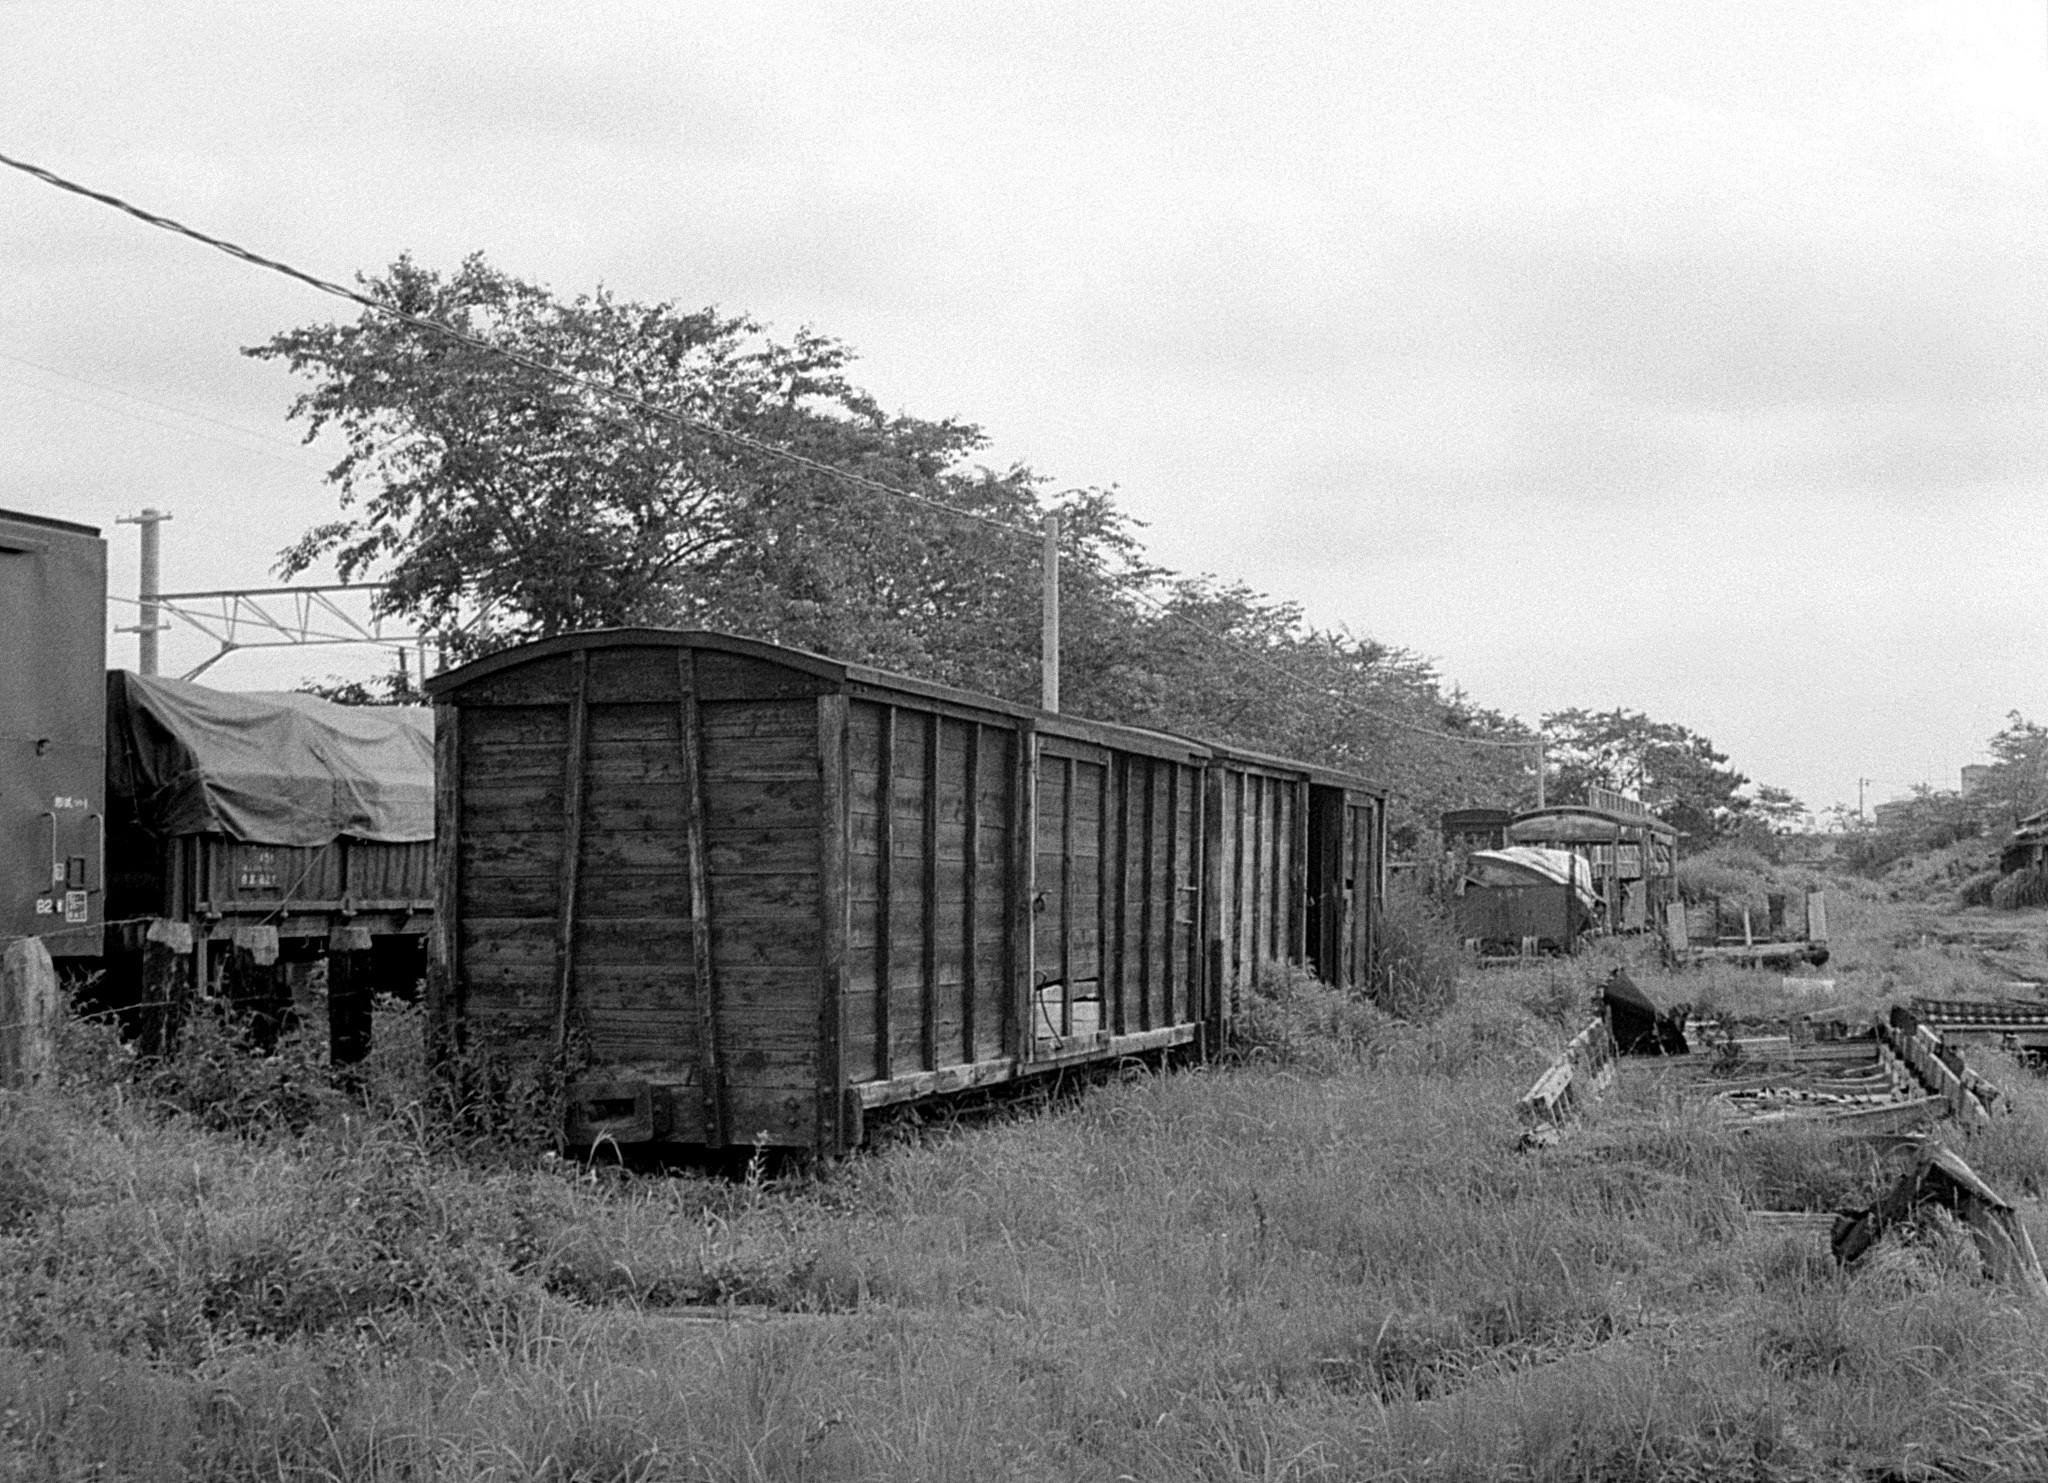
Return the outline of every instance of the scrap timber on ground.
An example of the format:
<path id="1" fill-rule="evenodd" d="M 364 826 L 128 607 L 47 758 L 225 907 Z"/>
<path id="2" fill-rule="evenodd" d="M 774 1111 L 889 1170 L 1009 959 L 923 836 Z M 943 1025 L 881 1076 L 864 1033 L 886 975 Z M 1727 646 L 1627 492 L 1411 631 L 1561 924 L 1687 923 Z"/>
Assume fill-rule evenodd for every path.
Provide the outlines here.
<path id="1" fill-rule="evenodd" d="M 1554 1141 L 1564 1123 L 1612 1084 L 1619 1059 L 1657 1075 L 1682 1078 L 1740 1128 L 1794 1121 L 1825 1124 L 1843 1133 L 1887 1137 L 1925 1129 L 1943 1118 L 1971 1128 L 1987 1125 L 2000 1090 L 1967 1064 L 1962 1048 L 1908 1009 L 1895 1008 L 1888 1019 L 1860 1033 L 1829 1040 L 1804 1039 L 1805 1026 L 1794 1021 L 1783 1034 L 1737 1035 L 1710 1020 L 1688 1026 L 1692 1049 L 1680 1054 L 1620 1056 L 1605 1014 L 1592 1018 L 1519 1101 L 1518 1110 L 1534 1144 Z"/>
<path id="2" fill-rule="evenodd" d="M 1937 1134 L 1942 1121 L 1971 1131 L 1988 1125 L 2003 1093 L 1967 1064 L 1962 1048 L 1929 1021 L 1950 1012 L 1966 1027 L 2003 1023 L 2032 1026 L 2032 1006 L 1917 1000 L 1913 1009 L 1899 1007 L 1861 1033 L 1817 1041 L 1803 1022 L 1790 1022 L 1786 1034 L 1740 1036 L 1712 1021 L 1695 1022 L 1679 1053 L 1626 1054 L 1630 1045 L 1649 1046 L 1652 1038 L 1627 1034 L 1610 984 L 1604 1012 L 1590 1019 L 1519 1102 L 1525 1150 L 1557 1144 L 1569 1123 L 1615 1082 L 1621 1064 L 1645 1074 L 1677 1077 L 1740 1131 L 1797 1125 L 1913 1152 L 1912 1164 L 1886 1193 L 1860 1210 L 1750 1210 L 1746 1222 L 1756 1230 L 1823 1235 L 1836 1262 L 1847 1268 L 1863 1260 L 1889 1232 L 1902 1231 L 1911 1242 L 1945 1222 L 1966 1231 L 1979 1252 L 1984 1275 L 2040 1303 L 2048 1303 L 2048 1281 L 2019 1210 L 1988 1186 Z"/>

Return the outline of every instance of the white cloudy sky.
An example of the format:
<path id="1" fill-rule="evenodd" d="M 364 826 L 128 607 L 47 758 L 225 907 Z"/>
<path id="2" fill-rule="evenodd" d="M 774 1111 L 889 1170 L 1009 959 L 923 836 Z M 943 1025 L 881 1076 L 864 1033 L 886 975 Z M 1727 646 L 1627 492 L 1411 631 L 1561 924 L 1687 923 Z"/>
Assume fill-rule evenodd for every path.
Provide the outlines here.
<path id="1" fill-rule="evenodd" d="M 334 277 L 410 251 L 441 266 L 472 250 L 549 285 L 749 310 L 785 332 L 809 323 L 857 346 L 864 381 L 892 406 L 983 423 L 998 462 L 1020 457 L 1064 482 L 1117 484 L 1161 559 L 1301 600 L 1313 619 L 1422 650 L 1480 700 L 1526 716 L 1569 705 L 1637 707 L 1712 735 L 1744 770 L 1819 805 L 1954 779 L 2011 708 L 2048 720 L 2039 624 L 2048 412 L 2048 37 L 2042 4 L 1837 0 L 1357 0 L 1348 4 L 301 5 L 0 3 L 0 147 Z M 165 505 L 167 586 L 257 585 L 283 544 L 333 508 L 315 457 L 283 423 L 291 381 L 237 348 L 330 312 L 329 301 L 4 171 L 0 174 L 0 504 L 110 526 L 116 592 L 133 592 L 136 535 L 115 514 Z M 215 682 L 251 686 L 363 664 L 329 655 L 228 659 Z M 166 649 L 173 670 L 204 652 L 181 634 Z"/>

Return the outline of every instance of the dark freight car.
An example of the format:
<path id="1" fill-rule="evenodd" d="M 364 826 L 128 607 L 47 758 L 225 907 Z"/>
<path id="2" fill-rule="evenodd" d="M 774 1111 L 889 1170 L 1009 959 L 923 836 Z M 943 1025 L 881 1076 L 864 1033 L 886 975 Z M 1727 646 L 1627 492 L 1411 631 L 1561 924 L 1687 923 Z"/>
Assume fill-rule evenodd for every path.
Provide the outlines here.
<path id="1" fill-rule="evenodd" d="M 1285 961 L 1309 967 L 1326 982 L 1347 987 L 1365 982 L 1375 953 L 1385 880 L 1385 795 L 1380 789 L 1357 777 L 1297 762 L 1213 746 L 1207 772 L 1204 906 L 1213 977 L 1219 986 L 1216 1015 L 1218 1026 L 1239 1007 L 1261 962 Z"/>
<path id="2" fill-rule="evenodd" d="M 441 879 L 433 1014 L 447 1042 L 571 1070 L 571 1138 L 844 1149 L 858 1142 L 866 1109 L 1204 1040 L 1228 1015 L 1208 976 L 1225 943 L 1208 925 L 1204 887 L 1205 796 L 1252 797 L 1255 814 L 1244 855 L 1268 880 L 1308 878 L 1300 831 L 1285 826 L 1247 759 L 1224 781 L 1211 749 L 1176 737 L 1079 721 L 754 641 L 701 632 L 626 630 L 564 636 L 498 655 L 436 678 Z M 1303 957 L 1306 922 L 1273 929 L 1291 904 L 1245 877 L 1253 908 L 1233 953 Z M 1329 857 L 1376 900 L 1377 799 L 1364 792 L 1362 844 L 1333 804 Z M 1277 794 L 1309 786 L 1299 767 Z M 1317 877 L 1336 901 L 1336 869 Z"/>
<path id="3" fill-rule="evenodd" d="M 40 935 L 54 958 L 99 955 L 105 914 L 104 706 L 106 553 L 104 542 L 93 527 L 0 510 L 0 712 L 0 940 Z"/>
<path id="4" fill-rule="evenodd" d="M 113 915 L 126 920 L 109 968 L 132 1003 L 183 997 L 187 989 L 240 1001 L 252 1013 L 278 1018 L 287 999 L 295 999 L 302 1024 L 332 1008 L 330 1031 L 336 1057 L 350 1060 L 366 1048 L 369 997 L 377 992 L 409 993 L 425 971 L 424 943 L 435 907 L 432 714 L 419 707 L 345 707 L 303 694 L 223 692 L 185 681 L 114 671 L 104 677 Z M 141 983 L 147 941 L 175 947 L 170 983 Z M 312 992 L 309 965 L 325 959 L 328 1002 Z"/>

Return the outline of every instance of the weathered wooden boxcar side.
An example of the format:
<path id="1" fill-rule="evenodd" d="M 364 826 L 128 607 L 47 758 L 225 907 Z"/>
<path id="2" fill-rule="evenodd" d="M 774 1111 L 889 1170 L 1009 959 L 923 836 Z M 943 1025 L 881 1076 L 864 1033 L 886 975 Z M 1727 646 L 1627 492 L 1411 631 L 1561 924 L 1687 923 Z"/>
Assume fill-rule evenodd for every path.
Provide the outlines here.
<path id="1" fill-rule="evenodd" d="M 431 1012 L 445 1036 L 571 1071 L 571 1138 L 844 1149 L 860 1141 L 863 1112 L 880 1105 L 1196 1040 L 1205 1007 L 1196 889 L 1204 747 L 1175 738 L 1076 721 L 759 642 L 703 632 L 624 630 L 562 636 L 491 657 L 436 679 L 441 901 Z"/>
<path id="2" fill-rule="evenodd" d="M 1334 986 L 1362 985 L 1371 970 L 1377 942 L 1386 868 L 1384 790 L 1360 776 L 1217 746 L 1206 769 L 1205 881 L 1202 893 L 1209 978 L 1213 983 L 1212 1034 L 1225 1034 L 1262 962 L 1281 961 L 1304 966 Z"/>

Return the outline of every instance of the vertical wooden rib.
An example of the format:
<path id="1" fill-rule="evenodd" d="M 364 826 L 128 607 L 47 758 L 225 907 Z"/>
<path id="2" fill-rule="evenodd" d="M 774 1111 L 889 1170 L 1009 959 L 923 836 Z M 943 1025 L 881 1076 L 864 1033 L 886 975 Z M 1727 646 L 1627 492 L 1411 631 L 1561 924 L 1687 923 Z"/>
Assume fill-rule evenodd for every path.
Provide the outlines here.
<path id="1" fill-rule="evenodd" d="M 1310 782 L 1303 780 L 1291 785 L 1294 801 L 1293 809 L 1290 872 L 1289 933 L 1289 951 L 1292 962 L 1305 966 L 1308 958 L 1308 858 L 1310 846 Z"/>
<path id="2" fill-rule="evenodd" d="M 816 1130 L 814 1145 L 820 1152 L 845 1152 L 851 1131 L 845 1127 L 844 1052 L 846 1037 L 844 987 L 846 946 L 849 934 L 848 852 L 849 787 L 847 745 L 849 703 L 843 695 L 828 695 L 819 699 L 818 733 L 821 797 L 819 823 L 821 955 Z"/>
<path id="3" fill-rule="evenodd" d="M 1177 763 L 1167 763 L 1166 847 L 1167 851 L 1164 903 L 1166 922 L 1162 984 L 1162 1023 L 1174 1024 L 1186 1021 L 1187 995 L 1181 994 L 1181 1013 L 1176 1015 L 1175 996 L 1177 964 L 1176 942 L 1179 932 L 1179 909 L 1181 897 L 1179 835 L 1181 766 Z"/>
<path id="4" fill-rule="evenodd" d="M 564 782 L 564 827 L 561 859 L 558 863 L 558 916 L 556 938 L 557 977 L 551 1045 L 557 1066 L 566 1058 L 574 968 L 574 942 L 584 808 L 583 799 L 588 723 L 588 650 L 578 649 L 572 657 L 567 743 Z"/>
<path id="5" fill-rule="evenodd" d="M 1255 840 L 1248 828 L 1252 808 L 1251 775 L 1241 772 L 1232 777 L 1233 824 L 1235 829 L 1234 870 L 1234 909 L 1231 927 L 1230 970 L 1230 1009 L 1235 1013 L 1248 969 L 1245 959 L 1252 944 L 1251 931 L 1255 916 L 1255 878 L 1252 873 L 1250 856 L 1255 854 Z"/>
<path id="6" fill-rule="evenodd" d="M 891 958 L 893 931 L 894 779 L 893 775 L 897 708 L 883 705 L 878 728 L 876 947 L 874 1011 L 875 1017 L 875 1078 L 886 1081 L 892 1074 L 891 1015 Z"/>
<path id="7" fill-rule="evenodd" d="M 1197 958 L 1203 1023 L 1208 1027 L 1206 1051 L 1217 1055 L 1223 1048 L 1222 986 L 1224 982 L 1223 941 L 1226 883 L 1223 869 L 1225 808 L 1223 791 L 1226 777 L 1221 767 L 1212 763 L 1203 768 L 1197 798 L 1201 813 L 1196 838 L 1200 841 L 1199 913 Z"/>
<path id="8" fill-rule="evenodd" d="M 1036 731 L 1029 720 L 1020 720 L 1014 734 L 1014 755 L 1009 779 L 1011 840 L 1004 953 L 1008 982 L 1004 1003 L 1003 1041 L 1006 1050 L 1021 1062 L 1031 1058 L 1033 1033 L 1029 1015 L 1034 975 L 1033 911 L 1037 884 L 1036 845 L 1036 794 L 1037 778 Z"/>
<path id="9" fill-rule="evenodd" d="M 979 935 L 978 930 L 980 811 L 980 766 L 982 725 L 975 721 L 966 724 L 964 769 L 966 784 L 964 825 L 963 916 L 961 949 L 962 1059 L 972 1063 L 978 1056 L 977 1004 Z"/>
<path id="10" fill-rule="evenodd" d="M 1060 1035 L 1063 1039 L 1072 1035 L 1072 995 L 1073 867 L 1074 862 L 1073 839 L 1074 795 L 1076 763 L 1072 757 L 1061 759 L 1063 774 L 1061 832 L 1061 910 L 1059 952 L 1059 971 L 1061 994 Z"/>
<path id="11" fill-rule="evenodd" d="M 922 796 L 922 840 L 923 850 L 920 913 L 921 935 L 921 997 L 920 1052 L 922 1069 L 933 1070 L 939 1066 L 936 1024 L 938 985 L 938 870 L 940 761 L 943 718 L 934 711 L 925 717 L 925 771 Z"/>
<path id="12" fill-rule="evenodd" d="M 1113 920 L 1108 925 L 1113 934 L 1113 953 L 1110 966 L 1112 1030 L 1119 1035 L 1128 1033 L 1127 987 L 1128 967 L 1128 902 L 1131 850 L 1130 805 L 1132 757 L 1124 756 L 1112 760 L 1110 776 L 1118 778 L 1116 789 L 1116 823 L 1114 839 L 1115 889 Z M 1107 853 L 1102 863 L 1106 874 L 1111 861 Z"/>
<path id="13" fill-rule="evenodd" d="M 1155 1028 L 1152 948 L 1155 917 L 1154 824 L 1156 762 L 1147 757 L 1143 762 L 1142 812 L 1139 843 L 1141 896 L 1138 952 L 1139 1022 L 1142 1031 Z"/>
<path id="14" fill-rule="evenodd" d="M 1207 1024 L 1210 1012 L 1210 985 L 1208 955 L 1206 948 L 1207 917 L 1212 907 L 1211 893 L 1206 889 L 1207 789 L 1201 785 L 1200 775 L 1191 769 L 1188 774 L 1190 785 L 1190 822 L 1189 847 L 1192 859 L 1201 863 L 1194 882 L 1203 888 L 1192 892 L 1189 934 L 1189 990 L 1188 1019 Z M 1211 1052 L 1220 1051 L 1221 1047 L 1212 1043 L 1206 1048 Z"/>
<path id="15" fill-rule="evenodd" d="M 1097 825 L 1096 890 L 1092 919 L 1096 933 L 1095 976 L 1098 1032 L 1111 1028 L 1108 1005 L 1110 994 L 1108 989 L 1110 944 L 1109 935 L 1109 888 L 1110 884 L 1109 851 L 1111 800 L 1116 757 L 1113 753 L 1105 758 L 1100 770 L 1100 789 L 1096 804 Z"/>
<path id="16" fill-rule="evenodd" d="M 680 697 L 680 756 L 689 868 L 694 980 L 699 1013 L 699 1076 L 706 1146 L 719 1147 L 726 1145 L 725 1104 L 719 1038 L 719 1007 L 714 962 L 702 767 L 701 723 L 697 687 L 696 650 L 677 650 Z"/>
<path id="17" fill-rule="evenodd" d="M 1340 887 L 1348 880 L 1353 888 L 1343 892 L 1341 952 L 1341 974 L 1344 985 L 1355 985 L 1358 981 L 1355 915 L 1358 886 L 1356 871 L 1356 848 L 1357 812 L 1348 806 L 1343 809 L 1339 851 L 1341 878 Z"/>
<path id="18" fill-rule="evenodd" d="M 461 714 L 458 705 L 444 702 L 435 706 L 436 905 L 433 931 L 437 962 L 427 979 L 427 1049 L 430 1063 L 441 1064 L 457 1045 L 456 1032 L 464 1005 L 459 947 L 461 926 L 460 863 L 463 826 L 461 807 Z M 173 858 L 180 863 L 180 877 L 186 876 L 184 841 L 173 841 Z M 197 992 L 203 996 L 207 990 L 204 974 L 195 971 Z M 201 945 L 199 962 L 203 964 L 204 949 Z"/>

